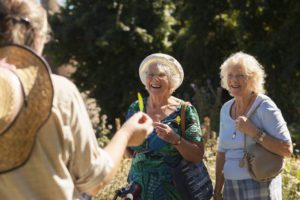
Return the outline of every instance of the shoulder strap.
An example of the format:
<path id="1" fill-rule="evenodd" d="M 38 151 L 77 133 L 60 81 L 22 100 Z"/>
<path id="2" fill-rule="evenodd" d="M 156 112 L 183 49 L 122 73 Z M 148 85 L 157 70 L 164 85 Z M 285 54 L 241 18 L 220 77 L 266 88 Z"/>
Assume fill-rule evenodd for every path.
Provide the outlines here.
<path id="1" fill-rule="evenodd" d="M 249 120 L 250 118 L 256 111 L 264 101 L 265 100 L 261 100 L 257 105 L 247 117 Z M 247 141 L 246 136 L 244 133 L 244 152 L 248 151 L 247 150 L 247 142 L 246 139 Z"/>
<path id="2" fill-rule="evenodd" d="M 189 102 L 185 102 L 182 104 L 181 111 L 181 115 L 180 117 L 181 121 L 180 119 L 181 125 L 180 123 L 181 127 L 181 136 L 184 136 L 185 132 L 186 129 L 185 129 L 186 113 L 186 109 L 189 104 L 190 106 L 190 103 Z"/>

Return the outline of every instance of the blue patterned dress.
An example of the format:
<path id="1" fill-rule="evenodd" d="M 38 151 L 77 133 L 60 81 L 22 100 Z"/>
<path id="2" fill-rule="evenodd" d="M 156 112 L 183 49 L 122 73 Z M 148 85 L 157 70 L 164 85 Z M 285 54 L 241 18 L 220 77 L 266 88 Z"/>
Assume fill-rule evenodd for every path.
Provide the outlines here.
<path id="1" fill-rule="evenodd" d="M 141 185 L 142 189 L 140 200 L 178 200 L 182 199 L 173 184 L 172 172 L 172 168 L 178 164 L 182 157 L 175 147 L 171 144 L 159 138 L 154 130 L 142 145 L 129 148 L 134 151 L 134 157 L 132 160 L 131 168 L 129 173 L 128 182 L 134 181 Z M 190 141 L 201 142 L 201 132 L 200 123 L 197 111 L 192 105 L 188 105 L 186 109 L 186 131 L 184 137 L 186 140 Z M 175 120 L 178 115 L 179 117 L 183 101 L 175 111 L 161 121 L 161 122 L 170 126 L 176 134 L 181 134 L 181 130 L 180 125 Z M 130 105 L 127 115 L 127 119 L 139 110 L 137 101 L 136 101 Z M 147 105 L 147 98 L 144 98 L 144 105 Z"/>

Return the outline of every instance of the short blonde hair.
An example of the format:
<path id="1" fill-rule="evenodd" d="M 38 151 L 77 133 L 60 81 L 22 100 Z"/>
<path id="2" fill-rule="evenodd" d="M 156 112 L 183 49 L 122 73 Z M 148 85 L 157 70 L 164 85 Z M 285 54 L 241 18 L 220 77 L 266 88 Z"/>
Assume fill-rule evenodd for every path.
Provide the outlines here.
<path id="1" fill-rule="evenodd" d="M 228 70 L 232 67 L 238 65 L 245 69 L 246 73 L 247 76 L 250 77 L 249 82 L 251 90 L 256 93 L 260 93 L 264 94 L 265 92 L 264 86 L 265 82 L 265 79 L 266 75 L 263 66 L 251 55 L 247 54 L 243 52 L 238 52 L 233 54 L 224 61 L 220 68 L 220 70 L 221 86 L 227 90 L 229 90 L 228 83 L 227 85 L 228 75 Z"/>

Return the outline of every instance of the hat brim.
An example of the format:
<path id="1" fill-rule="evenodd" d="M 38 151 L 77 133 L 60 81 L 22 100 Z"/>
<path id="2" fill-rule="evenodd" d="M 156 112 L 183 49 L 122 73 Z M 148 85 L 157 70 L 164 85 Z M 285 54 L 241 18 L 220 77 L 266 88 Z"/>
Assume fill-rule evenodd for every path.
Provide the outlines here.
<path id="1" fill-rule="evenodd" d="M 50 116 L 54 93 L 53 87 L 50 74 L 51 74 L 50 68 L 45 60 L 30 49 L 26 47 L 18 45 L 7 45 L 5 46 L 0 46 L 0 59 L 5 58 L 7 63 L 14 65 L 16 68 L 16 73 L 24 89 L 25 97 L 25 101 L 23 106 L 17 116 L 5 131 L 0 134 L 0 173 L 6 172 L 22 166 L 29 158 L 33 149 L 37 132 Z"/>
<path id="2" fill-rule="evenodd" d="M 174 76 L 174 75 L 178 77 L 179 81 L 175 82 L 172 89 L 175 90 L 182 84 L 184 77 L 184 73 L 181 64 L 174 58 L 173 57 L 166 54 L 159 53 L 155 53 L 148 56 L 144 59 L 140 65 L 139 70 L 139 76 L 143 84 L 146 85 L 146 79 L 144 75 L 148 70 L 148 67 L 153 64 L 158 63 L 162 64 L 169 67 L 171 71 L 172 74 L 170 75 Z"/>

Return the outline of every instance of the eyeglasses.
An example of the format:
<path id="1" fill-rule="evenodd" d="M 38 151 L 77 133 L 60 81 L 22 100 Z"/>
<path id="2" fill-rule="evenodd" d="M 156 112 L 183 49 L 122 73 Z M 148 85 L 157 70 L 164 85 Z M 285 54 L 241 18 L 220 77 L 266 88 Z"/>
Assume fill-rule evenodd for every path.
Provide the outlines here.
<path id="1" fill-rule="evenodd" d="M 147 77 L 153 79 L 155 76 L 161 79 L 165 78 L 167 75 L 164 73 L 157 73 L 159 74 L 151 73 L 146 73 Z"/>
<path id="2" fill-rule="evenodd" d="M 239 81 L 241 80 L 245 80 L 247 77 L 247 75 L 241 74 L 234 75 L 230 74 L 227 76 L 228 80 L 232 80 L 235 79 Z"/>

